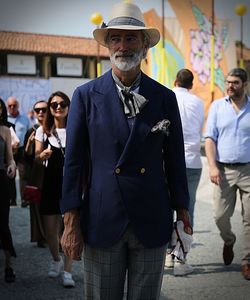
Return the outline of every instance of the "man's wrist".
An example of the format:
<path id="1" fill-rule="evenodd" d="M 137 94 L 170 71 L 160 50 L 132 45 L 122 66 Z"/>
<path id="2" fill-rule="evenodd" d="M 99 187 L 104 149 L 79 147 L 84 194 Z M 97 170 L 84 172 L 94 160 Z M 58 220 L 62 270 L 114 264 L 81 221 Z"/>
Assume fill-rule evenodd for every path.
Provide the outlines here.
<path id="1" fill-rule="evenodd" d="M 177 214 L 177 221 L 182 221 L 184 225 L 184 228 L 191 228 L 192 230 L 192 227 L 190 223 L 190 219 L 188 210 L 184 208 L 180 208 L 176 210 Z"/>
<path id="2" fill-rule="evenodd" d="M 180 208 L 176 209 L 177 216 L 177 220 L 186 220 L 186 218 L 189 222 L 189 214 L 187 209 L 183 208 Z"/>

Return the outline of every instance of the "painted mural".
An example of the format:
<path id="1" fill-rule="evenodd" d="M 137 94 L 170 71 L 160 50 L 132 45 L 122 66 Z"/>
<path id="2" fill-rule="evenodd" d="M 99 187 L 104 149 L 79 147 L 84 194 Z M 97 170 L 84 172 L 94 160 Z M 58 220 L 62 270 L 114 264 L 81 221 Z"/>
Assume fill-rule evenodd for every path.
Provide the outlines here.
<path id="1" fill-rule="evenodd" d="M 157 46 L 150 50 L 149 57 L 149 61 L 147 65 L 147 72 L 152 77 L 168 87 L 172 89 L 176 73 L 182 68 L 189 68 L 195 75 L 193 92 L 204 100 L 206 112 L 212 101 L 215 99 L 221 98 L 224 94 L 224 78 L 230 68 L 236 67 L 236 53 L 234 43 L 235 39 L 233 27 L 229 20 L 217 20 L 215 14 L 214 33 L 212 37 L 212 24 L 211 20 L 212 12 L 212 1 L 194 0 L 195 1 L 184 0 L 180 1 L 168 0 L 176 15 L 175 21 L 165 18 L 164 39 L 164 44 L 160 41 Z M 160 15 L 159 17 L 153 9 L 144 14 L 147 25 L 157 27 L 162 34 L 162 20 Z M 211 57 L 215 58 L 212 61 Z"/>
<path id="2" fill-rule="evenodd" d="M 32 109 L 33 105 L 38 99 L 42 99 L 46 100 L 50 94 L 51 88 L 50 81 L 45 79 L 30 79 L 0 78 L 0 96 L 5 102 L 9 96 L 13 96 L 17 98 L 20 104 L 20 113 L 26 113 Z"/>
<path id="3" fill-rule="evenodd" d="M 173 84 L 177 70 L 184 68 L 185 64 L 184 62 L 184 58 L 180 51 L 176 48 L 172 42 L 164 39 L 164 52 L 161 45 L 162 41 L 155 47 L 152 50 L 151 57 L 154 62 L 152 65 L 151 76 L 158 81 L 165 84 L 166 86 L 171 87 Z M 163 55 L 163 60 L 162 58 Z"/>
<path id="4" fill-rule="evenodd" d="M 190 62 L 194 71 L 196 72 L 199 80 L 204 84 L 210 82 L 211 76 L 211 39 L 212 25 L 207 16 L 206 17 L 196 5 L 192 5 L 192 10 L 199 28 L 195 30 L 196 29 L 190 29 L 190 41 L 191 45 L 190 58 Z M 222 54 L 228 44 L 224 41 L 228 41 L 228 35 L 229 33 L 227 27 L 223 28 L 223 32 L 220 32 L 218 27 L 215 25 L 214 32 L 214 62 L 215 84 L 219 87 L 222 92 L 224 91 L 224 76 L 220 65 L 223 58 Z"/>

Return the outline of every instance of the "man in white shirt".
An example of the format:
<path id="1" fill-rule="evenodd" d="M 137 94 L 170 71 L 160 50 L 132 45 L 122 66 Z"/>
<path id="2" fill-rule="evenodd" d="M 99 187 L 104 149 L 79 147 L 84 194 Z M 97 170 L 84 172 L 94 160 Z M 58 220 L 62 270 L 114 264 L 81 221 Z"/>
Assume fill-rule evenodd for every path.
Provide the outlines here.
<path id="1" fill-rule="evenodd" d="M 192 72 L 187 69 L 181 69 L 177 74 L 176 79 L 174 84 L 175 86 L 173 90 L 175 92 L 180 113 L 182 124 L 184 140 L 185 152 L 186 169 L 188 184 L 190 199 L 189 207 L 190 221 L 192 228 L 194 224 L 194 209 L 196 198 L 196 192 L 200 180 L 202 168 L 200 149 L 200 143 L 202 134 L 202 130 L 204 122 L 204 108 L 203 101 L 195 95 L 189 92 L 193 86 L 193 81 L 194 77 Z M 175 263 L 174 270 L 175 275 L 185 275 L 191 272 L 192 268 L 186 264 L 182 265 L 178 268 Z M 166 266 L 173 266 L 173 262 L 171 262 L 171 257 L 167 255 L 166 262 Z"/>

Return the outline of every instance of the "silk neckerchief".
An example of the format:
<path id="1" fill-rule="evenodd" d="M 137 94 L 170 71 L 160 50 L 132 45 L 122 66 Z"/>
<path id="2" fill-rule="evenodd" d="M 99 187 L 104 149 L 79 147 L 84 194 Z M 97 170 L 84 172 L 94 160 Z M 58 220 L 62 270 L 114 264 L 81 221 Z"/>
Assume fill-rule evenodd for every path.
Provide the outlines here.
<path id="1" fill-rule="evenodd" d="M 132 85 L 128 87 L 123 85 L 119 78 L 115 75 L 113 71 L 112 72 L 112 76 L 118 88 L 119 95 L 121 100 L 122 101 L 125 115 L 129 118 L 135 117 L 141 111 L 148 101 L 146 98 L 139 94 L 133 91 L 139 87 L 141 79 L 141 71 L 138 75 Z"/>

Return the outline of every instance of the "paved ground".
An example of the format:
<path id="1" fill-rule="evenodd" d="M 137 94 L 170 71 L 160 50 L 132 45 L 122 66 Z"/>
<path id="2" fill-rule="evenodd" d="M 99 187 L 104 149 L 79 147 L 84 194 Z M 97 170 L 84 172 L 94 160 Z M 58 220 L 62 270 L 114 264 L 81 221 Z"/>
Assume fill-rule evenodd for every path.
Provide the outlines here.
<path id="1" fill-rule="evenodd" d="M 185 277 L 174 277 L 171 270 L 165 270 L 162 289 L 161 300 L 175 300 L 190 299 L 201 300 L 205 299 L 244 300 L 249 299 L 250 291 L 250 282 L 243 279 L 240 273 L 240 259 L 242 255 L 242 228 L 239 202 L 232 220 L 232 225 L 237 237 L 237 242 L 235 246 L 235 258 L 231 266 L 225 267 L 222 261 L 222 251 L 223 243 L 219 236 L 212 217 L 212 209 L 211 205 L 212 193 L 212 186 L 207 177 L 207 168 L 205 162 L 201 181 L 198 192 L 198 197 L 195 214 L 194 242 L 189 257 L 189 263 L 193 265 L 195 272 Z M 67 289 L 63 288 L 60 279 L 51 279 L 47 278 L 48 261 L 50 257 L 48 253 L 48 249 L 41 249 L 36 247 L 36 245 L 29 242 L 29 208 L 20 208 L 20 202 L 18 207 L 11 208 L 11 227 L 15 246 L 18 256 L 14 261 L 14 267 L 16 271 L 17 279 L 15 283 L 11 284 L 6 284 L 3 280 L 3 275 L 0 275 L 0 300 L 61 300 L 65 299 L 70 300 L 84 300 L 82 295 L 83 283 L 82 262 L 75 262 L 73 268 L 73 275 L 76 281 L 76 287 L 73 289 Z M 3 254 L 0 250 L 0 274 L 3 274 Z"/>

